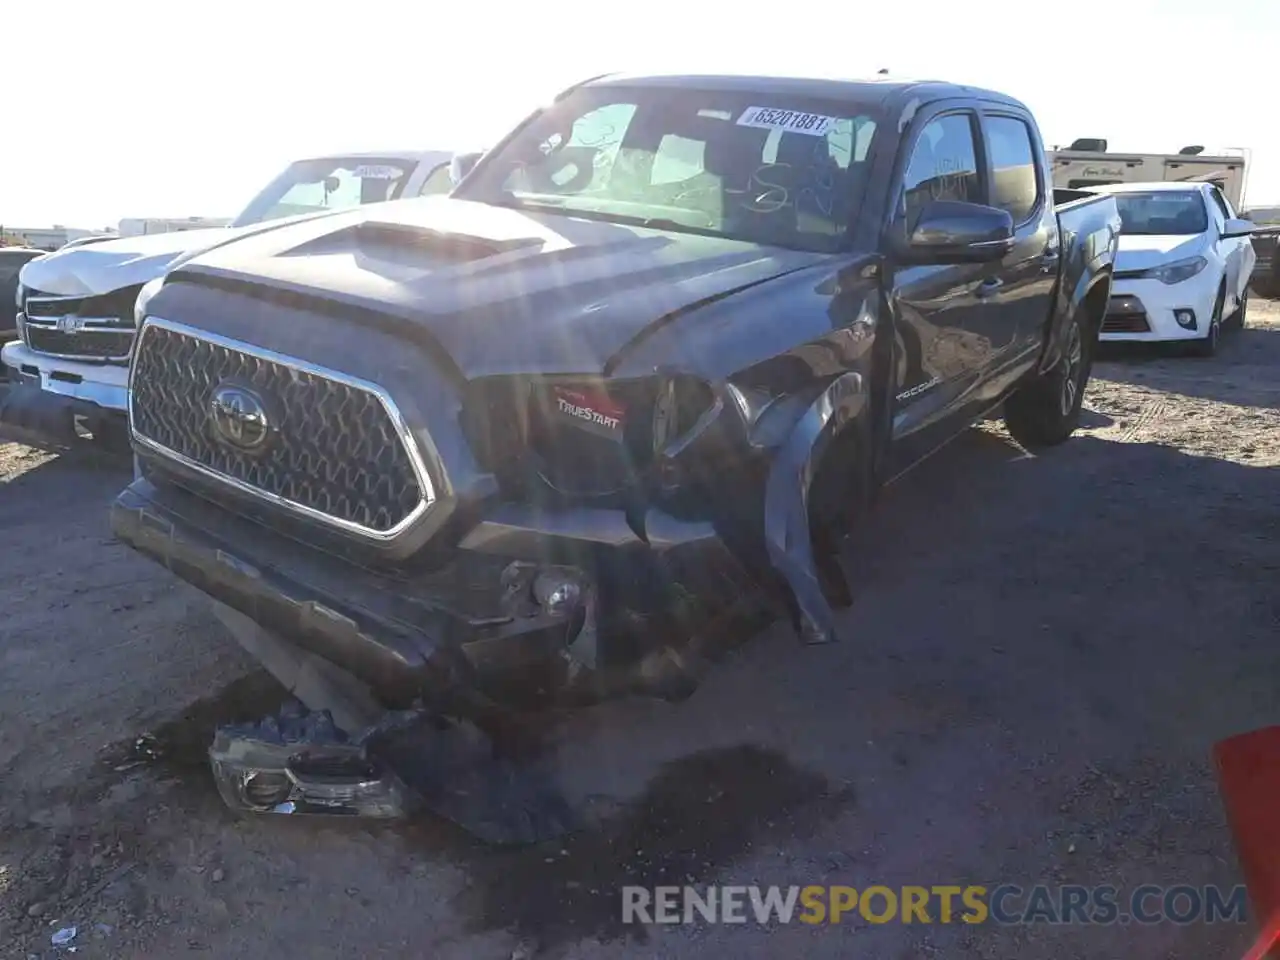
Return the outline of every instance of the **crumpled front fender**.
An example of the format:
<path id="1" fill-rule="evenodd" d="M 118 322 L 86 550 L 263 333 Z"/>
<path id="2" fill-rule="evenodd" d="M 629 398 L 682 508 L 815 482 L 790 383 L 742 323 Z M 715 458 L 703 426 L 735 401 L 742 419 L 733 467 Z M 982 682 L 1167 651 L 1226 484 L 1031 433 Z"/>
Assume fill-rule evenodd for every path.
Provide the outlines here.
<path id="1" fill-rule="evenodd" d="M 764 506 L 764 533 L 770 562 L 788 584 L 796 603 L 800 636 L 806 643 L 826 643 L 837 639 L 833 611 L 820 583 L 810 535 L 809 502 L 814 479 L 832 441 L 867 409 L 866 382 L 861 374 L 849 371 L 833 380 L 799 417 L 777 452 L 766 483 Z"/>

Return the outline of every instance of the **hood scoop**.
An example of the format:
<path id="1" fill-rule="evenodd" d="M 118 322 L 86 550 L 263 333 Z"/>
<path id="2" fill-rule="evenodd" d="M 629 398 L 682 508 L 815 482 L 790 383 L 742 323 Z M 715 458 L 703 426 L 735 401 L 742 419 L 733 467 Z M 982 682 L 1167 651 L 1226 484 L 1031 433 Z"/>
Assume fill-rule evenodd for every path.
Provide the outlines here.
<path id="1" fill-rule="evenodd" d="M 501 240 L 458 233 L 440 231 L 414 225 L 392 222 L 366 221 L 303 244 L 291 250 L 289 256 L 303 256 L 353 252 L 382 259 L 397 259 L 424 255 L 439 263 L 466 263 L 483 260 L 516 250 L 542 247 L 545 241 L 539 237 L 522 237 Z"/>

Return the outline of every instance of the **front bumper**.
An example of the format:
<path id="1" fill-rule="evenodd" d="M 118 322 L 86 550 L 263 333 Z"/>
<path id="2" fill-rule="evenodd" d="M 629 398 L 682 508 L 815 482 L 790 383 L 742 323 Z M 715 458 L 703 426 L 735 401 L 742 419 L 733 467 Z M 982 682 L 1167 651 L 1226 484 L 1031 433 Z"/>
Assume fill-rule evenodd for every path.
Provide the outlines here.
<path id="1" fill-rule="evenodd" d="M 45 392 L 123 415 L 127 413 L 128 381 L 128 369 L 124 366 L 112 364 L 95 364 L 55 359 L 33 351 L 20 341 L 13 341 L 6 344 L 0 352 L 0 359 L 8 369 L 11 381 L 33 383 Z"/>
<path id="2" fill-rule="evenodd" d="M 1113 282 L 1110 301 L 1100 334 L 1100 339 L 1107 341 L 1157 342 L 1202 339 L 1206 336 L 1216 299 L 1219 278 L 1207 269 L 1189 280 L 1170 285 L 1154 279 L 1117 279 Z M 1192 311 L 1195 325 L 1187 326 L 1177 323 L 1176 311 Z"/>
<path id="3" fill-rule="evenodd" d="M 707 524 L 687 523 L 650 511 L 647 543 L 635 536 L 621 511 L 583 509 L 549 512 L 509 504 L 496 508 L 473 526 L 443 565 L 424 573 L 384 572 L 337 557 L 223 509 L 187 491 L 140 477 L 120 494 L 111 510 L 111 523 L 117 537 L 211 596 L 364 681 L 387 706 L 406 706 L 420 697 L 443 711 L 472 716 L 503 700 L 508 691 L 534 684 L 542 691 L 572 695 L 627 686 L 600 682 L 601 677 L 636 673 L 649 654 L 667 651 L 678 630 L 686 635 L 759 594 L 747 573 Z M 577 602 L 555 610 L 529 602 L 529 578 L 540 571 L 567 572 L 583 586 Z M 671 602 L 676 595 L 695 598 L 691 606 Z"/>

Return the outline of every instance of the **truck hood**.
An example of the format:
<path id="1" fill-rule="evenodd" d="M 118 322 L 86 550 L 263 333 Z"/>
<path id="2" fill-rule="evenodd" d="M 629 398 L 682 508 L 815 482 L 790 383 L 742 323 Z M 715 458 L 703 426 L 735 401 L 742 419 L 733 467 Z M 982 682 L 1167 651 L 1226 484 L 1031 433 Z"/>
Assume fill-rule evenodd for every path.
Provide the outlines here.
<path id="1" fill-rule="evenodd" d="M 508 208 L 438 196 L 383 204 L 258 234 L 204 253 L 170 273 L 170 281 L 188 280 L 245 289 L 268 287 L 290 292 L 300 307 L 309 301 L 354 323 L 386 321 L 446 351 L 463 377 L 518 373 L 608 373 L 618 365 L 621 354 L 660 327 L 699 320 L 693 309 L 757 284 L 830 260 L 829 256 L 744 242 Z"/>
<path id="2" fill-rule="evenodd" d="M 231 228 L 208 228 L 197 230 L 172 232 L 109 240 L 54 252 L 23 266 L 19 280 L 24 286 L 47 294 L 65 296 L 88 296 L 105 294 L 123 288 L 145 283 L 161 275 L 168 264 L 182 254 L 211 246 L 228 238 Z"/>
<path id="3" fill-rule="evenodd" d="M 19 278 L 24 286 L 43 293 L 58 296 L 95 296 L 146 283 L 164 274 L 169 265 L 180 257 L 197 254 L 233 240 L 311 219 L 322 219 L 333 214 L 323 211 L 248 224 L 238 227 L 217 227 L 185 231 L 176 231 L 103 241 L 56 251 L 24 266 Z"/>
<path id="4" fill-rule="evenodd" d="M 1117 271 L 1144 270 L 1196 256 L 1202 253 L 1206 243 L 1205 235 L 1122 235 L 1119 239 L 1116 267 Z"/>

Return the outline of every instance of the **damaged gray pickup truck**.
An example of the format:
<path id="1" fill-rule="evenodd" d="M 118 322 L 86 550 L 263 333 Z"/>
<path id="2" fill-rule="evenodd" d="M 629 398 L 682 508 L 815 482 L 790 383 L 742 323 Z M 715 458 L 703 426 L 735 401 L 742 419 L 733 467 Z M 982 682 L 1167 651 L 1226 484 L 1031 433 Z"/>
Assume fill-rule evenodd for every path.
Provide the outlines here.
<path id="1" fill-rule="evenodd" d="M 831 641 L 851 594 L 838 560 L 841 542 L 880 488 L 980 418 L 1001 410 L 1012 435 L 1028 448 L 1062 443 L 1075 429 L 1108 296 L 1120 222 L 1112 197 L 1053 195 L 1038 127 L 1024 106 L 1001 94 L 944 83 L 611 75 L 575 86 L 526 120 L 473 166 L 450 196 L 398 202 L 259 233 L 188 260 L 143 293 L 131 370 L 130 421 L 138 475 L 112 507 L 118 537 L 263 628 L 360 679 L 389 711 L 416 705 L 493 730 L 518 719 L 524 685 L 573 701 L 630 693 L 687 694 L 718 623 L 748 604 L 788 612 L 805 641 Z"/>

